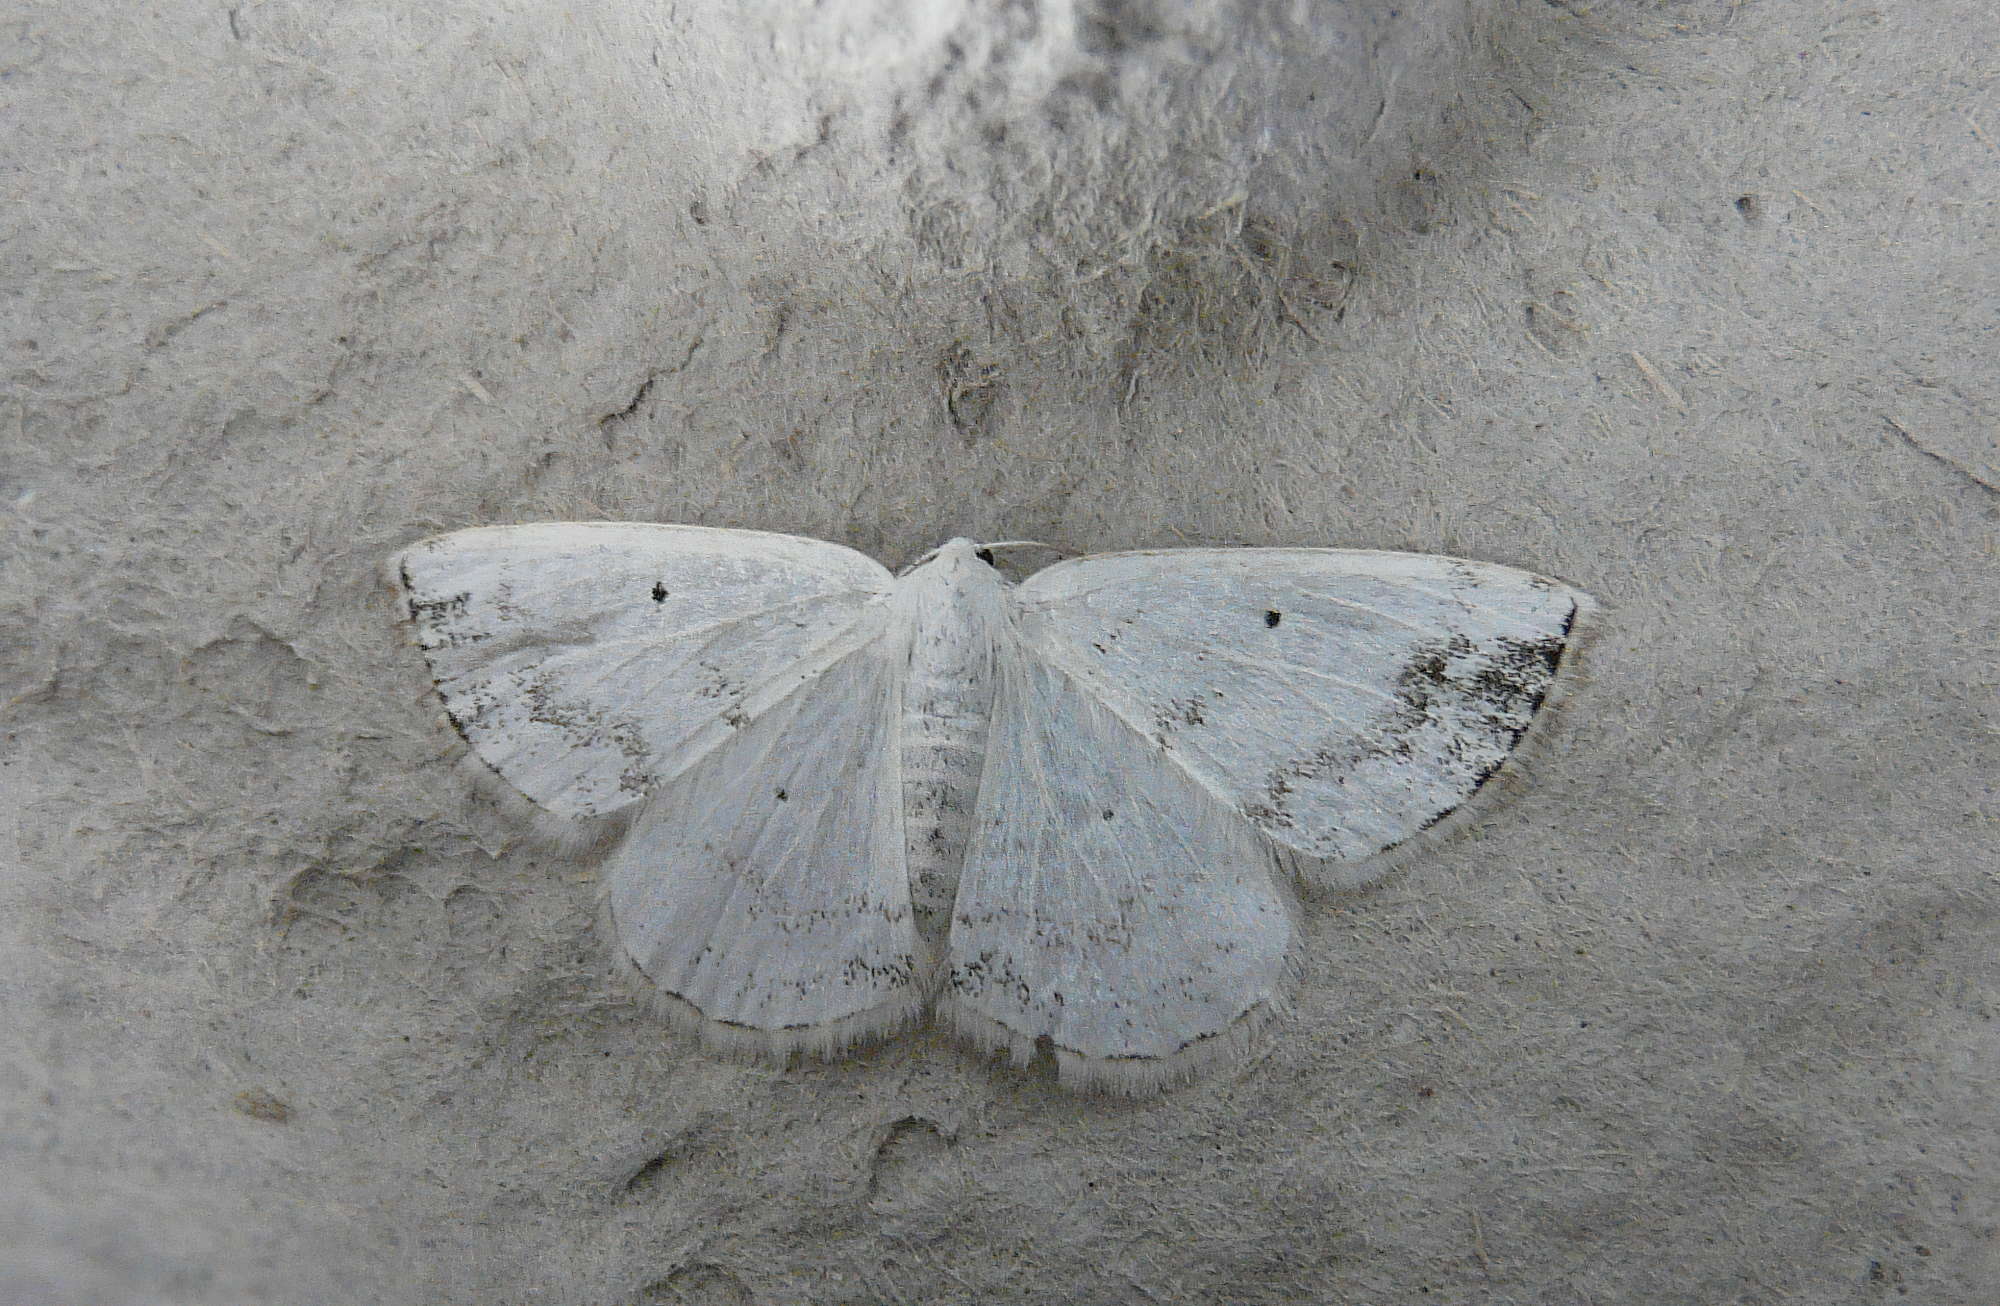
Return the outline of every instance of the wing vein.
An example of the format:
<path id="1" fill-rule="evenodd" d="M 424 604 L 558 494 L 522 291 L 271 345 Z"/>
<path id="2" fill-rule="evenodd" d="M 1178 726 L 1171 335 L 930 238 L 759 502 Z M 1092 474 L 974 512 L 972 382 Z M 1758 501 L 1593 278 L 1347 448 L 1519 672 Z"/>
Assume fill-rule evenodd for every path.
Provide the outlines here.
<path id="1" fill-rule="evenodd" d="M 791 610 L 823 605 L 849 598 L 860 591 L 849 590 L 832 592 L 765 606 L 700 625 L 676 628 L 671 634 L 659 635 L 651 633 L 620 637 L 605 641 L 610 644 L 641 643 L 655 648 L 668 646 L 698 637 L 709 637 L 704 642 L 712 644 L 714 632 L 726 631 L 757 619 Z"/>
<path id="2" fill-rule="evenodd" d="M 1443 604 L 1469 610 L 1475 609 L 1499 618 L 1511 626 L 1519 623 L 1519 614 L 1511 614 L 1497 607 L 1466 597 L 1463 593 L 1455 591 L 1440 591 L 1405 578 L 1397 578 L 1387 582 L 1427 596 Z"/>
<path id="3" fill-rule="evenodd" d="M 1337 685 L 1393 703 L 1397 701 L 1395 694 L 1301 663 L 1284 659 L 1269 659 L 1253 658 L 1212 646 L 1203 649 L 1205 656 L 1260 670 L 1269 668 L 1294 672 L 1324 682 Z"/>
<path id="4" fill-rule="evenodd" d="M 1435 626 L 1429 626 L 1400 617 L 1368 604 L 1323 591 L 1306 588 L 1301 588 L 1292 592 L 1328 603 L 1368 613 L 1384 621 L 1427 636 L 1435 635 Z"/>

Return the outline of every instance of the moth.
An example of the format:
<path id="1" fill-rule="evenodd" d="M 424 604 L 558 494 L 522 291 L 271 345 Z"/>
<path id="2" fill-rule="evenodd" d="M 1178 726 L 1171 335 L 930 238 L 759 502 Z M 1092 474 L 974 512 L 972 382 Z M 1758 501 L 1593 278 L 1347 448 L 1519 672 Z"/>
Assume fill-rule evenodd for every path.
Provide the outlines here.
<path id="1" fill-rule="evenodd" d="M 954 538 L 898 574 L 850 548 L 785 534 L 599 521 L 469 529 L 419 542 L 393 560 L 415 632 L 450 720 L 478 760 L 550 817 L 624 823 L 603 880 L 608 938 L 665 1016 L 724 1052 L 833 1054 L 933 1016 L 980 1047 L 1006 1049 L 1018 1065 L 1051 1051 L 1065 1085 L 1148 1093 L 1241 1046 L 1281 1000 L 1297 940 L 1290 871 L 1357 885 L 1380 873 L 1387 853 L 1461 809 L 1514 752 L 1547 700 L 1591 600 L 1569 586 L 1505 566 L 1407 553 L 1305 548 L 1180 548 L 1077 557 L 1010 584 L 981 544 Z"/>

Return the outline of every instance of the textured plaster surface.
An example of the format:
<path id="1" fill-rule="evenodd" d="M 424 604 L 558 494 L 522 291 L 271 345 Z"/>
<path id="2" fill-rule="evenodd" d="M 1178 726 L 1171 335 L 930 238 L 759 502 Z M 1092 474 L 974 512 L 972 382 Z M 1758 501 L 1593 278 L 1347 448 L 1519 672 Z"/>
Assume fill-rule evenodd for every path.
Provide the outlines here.
<path id="1" fill-rule="evenodd" d="M 2000 996 L 1995 624 L 2000 612 L 2000 70 L 1988 1 L 1601 0 L 763 4 L 24 3 L 0 22 L 0 350 L 0 1298 L 12 1303 L 1984 1302 L 2000 1279 Z M 1305 972 L 1292 1010 L 1241 1064 L 1142 1104 L 1082 1099 L 921 1033 L 838 1063 L 781 1070 L 709 1060 L 630 1001 L 592 934 L 598 853 L 549 851 L 467 784 L 377 567 L 410 539 L 457 526 L 581 516 L 758 527 L 830 537 L 900 565 L 952 534 L 1043 539 L 1079 552 L 1196 542 L 1438 551 L 1531 567 L 1588 589 L 1606 608 L 1587 671 L 1512 799 L 1370 890 L 1307 903 Z"/>

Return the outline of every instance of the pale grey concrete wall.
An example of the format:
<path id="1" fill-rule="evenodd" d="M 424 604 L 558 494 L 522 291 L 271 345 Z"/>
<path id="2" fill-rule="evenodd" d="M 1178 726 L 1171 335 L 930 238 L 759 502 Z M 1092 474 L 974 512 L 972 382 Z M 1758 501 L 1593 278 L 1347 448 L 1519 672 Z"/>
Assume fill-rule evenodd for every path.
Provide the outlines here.
<path id="1" fill-rule="evenodd" d="M 2000 1277 L 1994 861 L 1999 62 L 1985 0 L 1914 6 L 1734 2 L 775 4 L 26 4 L 0 26 L 7 392 L 0 418 L 0 912 L 7 1067 L 0 1079 L 0 1294 L 20 1302 L 1975 1302 Z M 695 521 L 832 537 L 900 564 L 952 533 L 1038 537 L 1080 551 L 1200 541 L 1396 547 L 1513 562 L 1578 583 L 1608 605 L 1590 676 L 1516 799 L 1372 892 L 1310 903 L 1297 1008 L 1242 1068 L 1136 1107 L 1079 1100 L 926 1036 L 792 1073 L 708 1061 L 625 999 L 591 933 L 593 862 L 536 848 L 466 787 L 375 568 L 399 544 L 457 525 L 568 517 Z"/>

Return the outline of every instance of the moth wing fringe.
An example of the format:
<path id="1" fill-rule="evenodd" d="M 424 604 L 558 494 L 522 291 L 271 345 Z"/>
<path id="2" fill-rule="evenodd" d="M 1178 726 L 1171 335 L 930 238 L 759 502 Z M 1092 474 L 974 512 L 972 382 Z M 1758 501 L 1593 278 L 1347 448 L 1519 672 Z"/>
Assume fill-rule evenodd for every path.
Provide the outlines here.
<path id="1" fill-rule="evenodd" d="M 561 854 L 581 854 L 605 848 L 625 830 L 642 804 L 636 801 L 607 815 L 574 816 L 553 812 L 524 795 L 472 749 L 457 734 L 455 765 L 481 797 L 492 803 L 514 826 L 514 833 L 525 828 L 532 843 Z"/>
<path id="2" fill-rule="evenodd" d="M 659 987 L 634 960 L 622 941 L 607 886 L 600 890 L 597 932 L 625 989 L 657 1018 L 681 1034 L 696 1038 L 705 1052 L 738 1062 L 782 1067 L 795 1053 L 823 1061 L 837 1059 L 855 1048 L 887 1039 L 919 1023 L 928 1007 L 928 995 L 918 987 L 902 999 L 815 1025 L 765 1029 L 715 1021 L 694 1004 Z"/>
<path id="3" fill-rule="evenodd" d="M 1194 1041 L 1163 1057 L 1096 1057 L 1059 1046 L 1053 1047 L 1058 1081 L 1067 1090 L 1126 1098 L 1148 1098 L 1199 1077 L 1218 1063 L 1243 1063 L 1255 1048 L 1258 1034 L 1277 1014 L 1278 1002 L 1259 1002 L 1225 1029 Z M 1023 1035 L 988 1016 L 957 1005 L 946 998 L 936 1008 L 938 1021 L 985 1056 L 1005 1051 L 1013 1068 L 1027 1069 L 1039 1051 L 1040 1040 Z"/>

